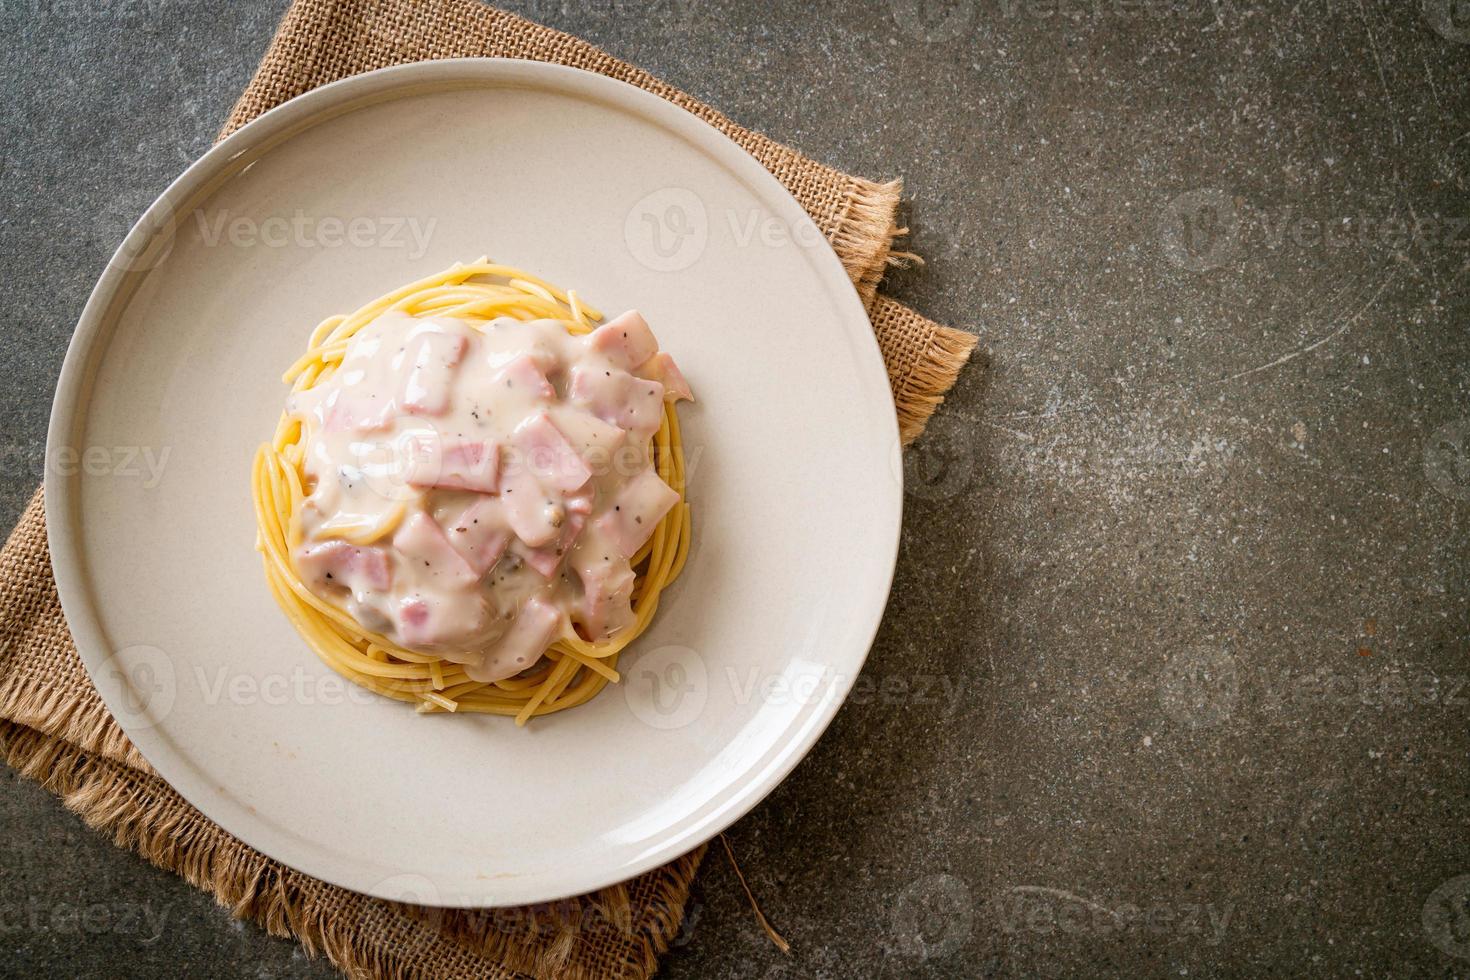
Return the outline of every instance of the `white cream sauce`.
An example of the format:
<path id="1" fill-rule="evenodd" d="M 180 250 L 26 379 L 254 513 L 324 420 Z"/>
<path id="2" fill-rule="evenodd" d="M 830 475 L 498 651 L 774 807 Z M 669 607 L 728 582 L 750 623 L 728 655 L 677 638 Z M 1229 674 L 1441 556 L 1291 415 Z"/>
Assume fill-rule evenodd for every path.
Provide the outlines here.
<path id="1" fill-rule="evenodd" d="M 533 666 L 552 641 L 574 629 L 593 640 L 608 638 L 631 625 L 632 558 L 678 498 L 651 466 L 650 440 L 660 425 L 664 399 L 692 398 L 684 379 L 636 311 L 625 314 L 582 337 L 571 336 L 558 321 L 421 319 L 390 311 L 355 334 L 337 371 L 313 388 L 293 395 L 286 410 L 305 424 L 305 468 L 309 494 L 300 515 L 303 541 L 292 554 L 304 582 L 314 593 L 348 611 L 360 624 L 408 648 L 465 664 L 470 678 L 485 681 L 507 678 Z M 392 523 L 402 513 L 392 532 L 375 538 L 374 530 Z"/>

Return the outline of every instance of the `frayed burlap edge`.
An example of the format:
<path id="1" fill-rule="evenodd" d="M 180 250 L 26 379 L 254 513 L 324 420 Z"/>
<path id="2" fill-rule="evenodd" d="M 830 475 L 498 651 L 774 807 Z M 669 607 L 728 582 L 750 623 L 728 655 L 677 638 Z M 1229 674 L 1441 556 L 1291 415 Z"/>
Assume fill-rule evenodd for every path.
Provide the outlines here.
<path id="1" fill-rule="evenodd" d="M 151 773 L 148 763 L 118 727 L 101 699 L 93 694 L 84 674 L 77 672 L 69 676 L 48 669 L 46 656 L 56 659 L 77 656 L 60 607 L 52 572 L 46 534 L 44 492 L 38 487 L 0 552 L 0 591 L 6 616 L 0 629 L 0 717 L 69 741 L 86 751 Z M 14 653 L 22 650 L 37 652 L 28 665 Z"/>
<path id="2" fill-rule="evenodd" d="M 929 345 L 930 353 L 916 363 L 896 395 L 902 445 L 907 446 L 922 434 L 930 419 L 954 384 L 978 342 L 978 336 L 943 326 L 937 326 Z"/>
<path id="3" fill-rule="evenodd" d="M 896 301 L 880 294 L 869 312 L 885 363 L 898 417 L 901 443 L 906 447 L 919 436 L 966 364 L 979 339 L 976 335 L 937 324 Z M 922 355 L 908 360 L 893 356 L 893 350 L 920 350 Z"/>
<path id="4" fill-rule="evenodd" d="M 210 894 L 236 917 L 253 921 L 274 936 L 296 938 L 311 956 L 323 956 L 350 976 L 411 980 L 479 975 L 496 963 L 504 965 L 503 978 L 519 973 L 582 980 L 606 980 L 605 961 L 597 970 L 577 956 L 580 934 L 569 924 L 543 946 L 487 927 L 494 914 L 480 911 L 424 909 L 377 900 L 322 883 L 275 863 L 220 830 L 156 776 L 86 752 L 71 743 L 10 721 L 0 721 L 0 751 L 10 766 L 58 797 L 90 827 L 160 868 L 171 871 Z M 679 931 L 687 894 L 706 848 L 702 846 L 665 867 L 635 930 L 627 886 L 617 885 L 598 894 L 604 921 L 628 925 L 624 970 L 613 976 L 649 976 Z"/>
<path id="5" fill-rule="evenodd" d="M 646 941 L 623 943 L 624 956 L 618 976 L 647 977 L 657 972 L 659 958 L 667 951 L 684 926 L 689 891 L 710 845 L 705 844 L 659 869 L 653 893 L 643 895 L 636 914 L 627 882 L 610 886 L 597 893 L 593 901 L 598 919 L 626 937 L 642 934 Z M 525 955 L 531 944 L 486 926 L 498 914 L 496 910 L 428 910 L 431 917 L 443 917 L 439 929 L 469 949 L 519 970 L 571 980 L 601 980 L 606 974 L 593 971 L 589 965 L 574 958 L 579 946 L 586 941 L 584 931 L 563 921 L 557 928 L 556 937 L 535 957 Z M 543 908 L 553 910 L 567 903 L 554 903 Z M 547 911 L 547 916 L 555 922 L 556 911 Z M 634 924 L 634 914 L 644 921 Z"/>
<path id="6" fill-rule="evenodd" d="M 118 726 L 102 701 L 77 698 L 75 693 L 38 683 L 24 673 L 16 672 L 0 677 L 0 718 L 33 730 L 49 738 L 62 739 L 91 754 L 149 773 L 154 772 L 145 759 Z"/>
<path id="7" fill-rule="evenodd" d="M 844 212 L 830 236 L 829 241 L 866 306 L 871 308 L 876 298 L 876 292 L 888 265 L 899 230 L 893 222 L 902 192 L 902 179 L 896 179 L 886 183 L 857 182 L 845 194 Z"/>

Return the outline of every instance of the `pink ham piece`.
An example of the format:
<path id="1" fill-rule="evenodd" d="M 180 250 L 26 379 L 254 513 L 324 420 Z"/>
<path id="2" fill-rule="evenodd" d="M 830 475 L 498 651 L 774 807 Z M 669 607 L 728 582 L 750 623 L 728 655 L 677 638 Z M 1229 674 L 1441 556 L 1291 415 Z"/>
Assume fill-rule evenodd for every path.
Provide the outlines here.
<path id="1" fill-rule="evenodd" d="M 419 596 L 408 596 L 399 603 L 397 629 L 400 642 L 407 646 L 425 646 L 436 642 L 436 631 L 432 628 L 430 610 L 428 602 Z"/>
<path id="2" fill-rule="evenodd" d="M 444 597 L 414 593 L 403 598 L 396 604 L 394 622 L 399 642 L 408 647 L 433 648 L 458 639 L 456 627 L 463 628 L 467 612 L 462 604 Z M 482 599 L 470 603 L 472 611 L 467 614 L 474 630 L 483 629 L 485 622 L 485 608 Z M 457 652 L 450 657 L 457 661 Z"/>
<path id="3" fill-rule="evenodd" d="M 444 525 L 444 533 L 451 545 L 474 571 L 481 576 L 496 564 L 507 548 L 513 536 L 507 524 L 500 498 L 485 496 L 479 496 Z"/>
<path id="4" fill-rule="evenodd" d="M 630 625 L 634 618 L 631 607 L 631 597 L 635 582 L 635 574 L 624 561 L 603 560 L 601 555 L 589 555 L 575 570 L 583 586 L 583 595 L 579 605 L 581 622 L 594 640 L 606 639 Z"/>
<path id="5" fill-rule="evenodd" d="M 517 464 L 507 469 L 502 480 L 501 498 L 507 523 L 518 539 L 532 547 L 541 547 L 553 541 L 558 535 L 566 514 L 565 507 L 545 491 L 534 475 L 525 466 Z"/>
<path id="6" fill-rule="evenodd" d="M 390 607 L 390 617 L 399 642 L 409 648 L 442 650 L 446 659 L 461 664 L 474 653 L 467 653 L 465 647 L 498 623 L 490 619 L 488 604 L 483 595 L 477 592 L 443 593 L 432 591 L 415 591 L 401 598 Z"/>
<path id="7" fill-rule="evenodd" d="M 335 383 L 293 393 L 288 402 L 288 412 L 294 415 L 316 415 L 324 432 L 363 432 L 385 429 L 398 411 L 396 390 L 378 390 L 363 381 L 370 372 L 370 367 L 383 345 L 371 326 L 353 340 L 333 377 Z"/>
<path id="8" fill-rule="evenodd" d="M 366 395 L 344 389 L 334 393 L 330 400 L 323 406 L 322 423 L 324 432 L 363 432 L 381 430 L 387 427 L 390 419 L 397 409 L 392 401 L 384 402 Z"/>
<path id="9" fill-rule="evenodd" d="M 541 485 L 567 493 L 576 492 L 593 476 L 587 464 L 546 413 L 542 412 L 531 417 L 516 428 L 511 437 L 521 468 L 529 470 Z"/>
<path id="10" fill-rule="evenodd" d="M 622 557 L 631 559 L 649 538 L 658 523 L 679 500 L 678 494 L 663 481 L 652 468 L 646 468 L 632 479 L 614 497 L 610 506 L 596 519 L 595 526 L 619 551 Z"/>
<path id="11" fill-rule="evenodd" d="M 439 525 L 428 514 L 418 511 L 407 518 L 394 534 L 392 543 L 404 560 L 427 569 L 431 575 L 440 576 L 452 586 L 473 584 L 481 577 L 452 545 Z"/>
<path id="12" fill-rule="evenodd" d="M 303 551 L 297 559 L 298 569 L 306 581 L 325 582 L 345 587 L 355 592 L 366 590 L 385 591 L 391 587 L 392 576 L 386 553 L 377 548 L 354 546 L 344 541 L 334 540 L 311 546 Z"/>
<path id="13" fill-rule="evenodd" d="M 537 662 L 556 637 L 562 622 L 562 614 L 557 608 L 537 597 L 532 597 L 526 601 L 509 629 L 494 646 L 489 649 L 480 664 L 467 666 L 466 673 L 471 679 L 483 682 L 493 682 L 514 676 Z"/>
<path id="14" fill-rule="evenodd" d="M 549 400 L 555 397 L 555 390 L 534 358 L 530 355 L 520 355 L 509 362 L 498 372 L 493 383 L 506 388 L 524 393 L 529 393 L 532 397 Z"/>
<path id="15" fill-rule="evenodd" d="M 540 548 L 518 547 L 517 551 L 533 569 L 545 579 L 550 580 L 554 578 L 565 556 L 580 535 L 586 524 L 586 515 L 572 509 L 575 501 L 583 498 L 574 498 L 566 503 L 567 513 L 556 540 Z"/>
<path id="16" fill-rule="evenodd" d="M 691 388 L 672 357 L 667 352 L 659 352 L 636 369 L 639 376 L 660 383 L 664 388 L 665 396 L 676 400 L 694 400 Z"/>
<path id="17" fill-rule="evenodd" d="M 414 438 L 411 442 L 407 481 L 412 486 L 468 490 L 486 494 L 498 491 L 499 459 L 498 447 L 490 441 L 443 441 L 437 438 Z"/>
<path id="18" fill-rule="evenodd" d="M 626 441 L 627 431 L 584 410 L 560 411 L 554 421 L 557 427 L 584 459 L 596 475 L 611 460 L 612 454 Z"/>
<path id="19" fill-rule="evenodd" d="M 455 368 L 463 357 L 468 342 L 465 336 L 443 332 L 441 328 L 429 322 L 418 328 L 411 335 L 403 355 L 411 367 L 405 380 L 401 398 L 403 410 L 415 414 L 431 416 L 442 415 L 448 407 L 451 381 Z"/>
<path id="20" fill-rule="evenodd" d="M 623 370 L 602 371 L 580 366 L 572 369 L 569 391 L 573 403 L 585 408 L 598 418 L 645 439 L 657 431 L 662 420 L 664 389 L 660 382 L 637 378 Z"/>
<path id="21" fill-rule="evenodd" d="M 586 339 L 590 349 L 602 355 L 619 368 L 629 370 L 649 360 L 660 348 L 645 319 L 635 310 L 631 310 L 595 329 Z"/>

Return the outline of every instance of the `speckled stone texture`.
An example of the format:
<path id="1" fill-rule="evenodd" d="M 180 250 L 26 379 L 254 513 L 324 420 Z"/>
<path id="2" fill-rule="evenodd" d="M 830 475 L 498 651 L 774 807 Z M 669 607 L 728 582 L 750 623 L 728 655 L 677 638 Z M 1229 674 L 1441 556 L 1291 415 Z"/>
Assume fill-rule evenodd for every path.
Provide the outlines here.
<path id="1" fill-rule="evenodd" d="M 894 276 L 895 294 L 936 319 L 982 332 L 977 359 L 911 458 L 902 553 L 887 619 L 856 694 L 806 763 L 729 835 L 752 887 L 795 950 L 785 959 L 763 938 L 719 852 L 707 864 L 667 977 L 1470 975 L 1470 614 L 1470 4 L 1448 0 L 945 0 L 802 4 L 533 0 L 511 8 L 593 40 L 755 127 L 852 173 L 906 177 L 913 245 L 930 265 Z M 132 219 L 210 139 L 258 59 L 285 4 L 146 0 L 5 0 L 0 7 L 0 239 L 3 516 L 13 521 L 40 474 L 49 400 L 73 323 L 112 246 Z M 0 974 L 54 977 L 330 976 L 329 968 L 215 908 L 207 897 L 95 837 L 45 793 L 7 773 L 0 780 Z"/>

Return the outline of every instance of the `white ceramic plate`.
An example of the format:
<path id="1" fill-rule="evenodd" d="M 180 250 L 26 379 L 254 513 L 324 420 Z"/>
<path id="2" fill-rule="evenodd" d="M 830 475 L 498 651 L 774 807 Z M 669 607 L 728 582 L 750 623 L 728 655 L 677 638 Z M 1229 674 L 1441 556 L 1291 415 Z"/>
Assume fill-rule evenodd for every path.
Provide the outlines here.
<path id="1" fill-rule="evenodd" d="M 861 666 L 881 618 L 896 557 L 901 508 L 895 415 L 882 362 L 862 307 L 835 256 L 785 189 L 739 147 L 685 112 L 641 90 L 589 73 L 528 62 L 469 59 L 392 68 L 329 85 L 268 113 L 216 147 L 176 181 L 133 230 L 91 295 L 65 362 L 50 427 L 47 514 L 57 581 L 70 627 L 93 680 L 135 744 L 178 791 L 235 836 L 302 872 L 373 895 L 439 905 L 495 906 L 550 900 L 620 881 L 691 850 L 748 811 L 794 767 L 829 723 Z M 256 552 L 248 479 L 252 452 L 271 432 L 287 390 L 278 379 L 317 323 L 411 280 L 484 253 L 574 289 L 610 313 L 637 306 L 689 376 L 700 401 L 684 410 L 696 543 L 682 579 L 666 593 L 654 625 L 622 663 L 626 680 L 586 706 L 516 727 L 503 717 L 420 716 L 404 705 L 361 693 L 322 665 L 270 599 Z"/>

